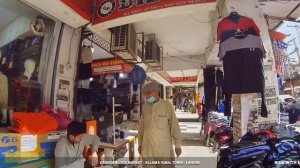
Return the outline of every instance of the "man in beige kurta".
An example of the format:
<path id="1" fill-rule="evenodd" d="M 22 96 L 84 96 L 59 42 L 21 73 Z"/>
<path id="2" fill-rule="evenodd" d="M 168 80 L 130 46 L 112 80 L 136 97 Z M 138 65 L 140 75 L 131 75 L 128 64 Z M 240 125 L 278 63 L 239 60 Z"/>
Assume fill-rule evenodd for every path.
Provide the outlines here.
<path id="1" fill-rule="evenodd" d="M 175 158 L 172 140 L 173 139 L 175 146 L 175 152 L 178 157 L 181 153 L 181 133 L 179 125 L 172 105 L 169 100 L 164 100 L 159 98 L 159 91 L 160 89 L 158 84 L 151 82 L 144 87 L 143 91 L 146 96 L 146 102 L 143 106 L 141 119 L 139 125 L 138 139 L 139 143 L 139 151 L 141 154 L 144 163 L 156 163 L 154 161 L 168 161 L 171 163 Z M 143 167 L 174 167 L 174 165 L 162 165 L 148 164 L 144 164 Z"/>

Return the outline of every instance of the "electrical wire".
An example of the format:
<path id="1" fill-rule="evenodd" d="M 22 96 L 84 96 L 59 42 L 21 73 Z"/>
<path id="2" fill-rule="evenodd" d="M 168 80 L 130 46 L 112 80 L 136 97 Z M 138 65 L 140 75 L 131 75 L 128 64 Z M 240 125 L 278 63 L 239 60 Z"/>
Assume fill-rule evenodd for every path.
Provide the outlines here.
<path id="1" fill-rule="evenodd" d="M 193 20 L 201 24 L 211 23 L 214 22 L 214 21 L 222 18 L 222 16 L 224 9 L 225 4 L 225 0 L 223 0 L 223 2 L 221 6 L 220 4 L 221 10 L 222 8 L 221 14 L 219 9 L 218 7 L 217 10 L 219 16 L 209 21 L 200 21 L 194 17 L 191 13 L 189 15 Z"/>
<path id="2" fill-rule="evenodd" d="M 194 64 L 189 64 L 194 68 L 199 69 L 199 67 L 195 65 L 194 66 L 195 63 L 200 64 L 203 62 L 192 61 L 181 58 L 178 58 L 178 56 L 169 56 L 167 57 L 163 57 L 166 58 L 170 58 L 170 57 L 178 60 L 179 61 L 183 61 L 189 63 L 194 63 Z M 176 61 L 176 62 L 178 61 L 174 60 L 172 61 Z"/>
<path id="3" fill-rule="evenodd" d="M 277 0 L 279 1 L 275 0 L 274 2 L 282 4 L 289 4 L 287 3 L 291 2 L 291 0 L 285 1 L 287 2 L 280 2 L 283 0 Z"/>
<path id="4" fill-rule="evenodd" d="M 209 21 L 203 22 L 198 20 L 191 14 L 188 15 L 195 21 L 201 24 L 211 23 L 216 20 L 223 18 L 220 16 Z"/>
<path id="5" fill-rule="evenodd" d="M 179 57 L 181 56 L 174 56 L 166 55 L 168 56 L 163 58 L 174 58 L 180 60 L 187 61 L 185 62 L 199 63 L 203 63 L 201 62 L 188 60 L 181 58 Z"/>
<path id="6" fill-rule="evenodd" d="M 75 28 L 74 28 L 71 38 L 69 45 L 69 55 L 67 64 L 69 65 L 70 63 L 71 51 L 71 47 L 73 40 L 73 38 L 75 34 Z"/>

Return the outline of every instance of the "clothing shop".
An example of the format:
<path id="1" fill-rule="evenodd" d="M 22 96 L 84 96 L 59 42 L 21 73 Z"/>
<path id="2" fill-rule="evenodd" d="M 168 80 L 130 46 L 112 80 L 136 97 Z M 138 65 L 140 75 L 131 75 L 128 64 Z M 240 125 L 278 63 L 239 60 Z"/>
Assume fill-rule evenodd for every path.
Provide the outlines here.
<path id="1" fill-rule="evenodd" d="M 51 166 L 54 160 L 49 158 L 53 157 L 53 150 L 56 140 L 49 138 L 47 133 L 51 132 L 53 127 L 57 127 L 57 123 L 54 117 L 46 112 L 42 112 L 44 109 L 43 103 L 47 94 L 47 90 L 52 83 L 48 81 L 53 75 L 53 68 L 49 64 L 53 55 L 52 49 L 55 45 L 56 37 L 54 39 L 55 30 L 58 26 L 56 21 L 41 13 L 27 6 L 21 2 L 13 0 L 0 2 L 1 8 L 0 45 L 0 79 L 1 83 L 0 94 L 1 121 L 0 126 L 0 152 L 1 157 L 0 162 L 1 167 L 21 166 L 25 164 L 30 167 L 43 166 Z M 25 152 L 27 156 L 32 156 L 21 161 L 8 158 L 21 158 Z M 29 164 L 34 160 L 34 163 Z"/>
<path id="2" fill-rule="evenodd" d="M 219 42 L 219 48 L 218 59 L 223 62 L 221 67 L 209 66 L 204 69 L 204 83 L 205 101 L 203 101 L 203 108 L 202 115 L 203 129 L 206 136 L 206 146 L 212 146 L 213 151 L 218 153 L 218 167 L 244 167 L 259 166 L 263 167 L 276 166 L 277 161 L 288 160 L 295 160 L 299 159 L 299 153 L 297 145 L 299 144 L 299 133 L 298 122 L 289 122 L 286 115 L 281 115 L 277 106 L 276 85 L 273 87 L 266 77 L 273 68 L 266 59 L 266 51 L 260 35 L 260 31 L 253 19 L 242 15 L 233 10 L 230 14 L 219 22 L 217 28 L 217 39 Z M 219 100 L 224 100 L 224 113 L 217 112 Z M 272 36 L 275 32 L 269 31 L 274 45 L 274 40 L 278 40 L 276 36 Z M 274 58 L 276 61 L 276 52 Z M 279 115 L 281 116 L 279 121 Z"/>

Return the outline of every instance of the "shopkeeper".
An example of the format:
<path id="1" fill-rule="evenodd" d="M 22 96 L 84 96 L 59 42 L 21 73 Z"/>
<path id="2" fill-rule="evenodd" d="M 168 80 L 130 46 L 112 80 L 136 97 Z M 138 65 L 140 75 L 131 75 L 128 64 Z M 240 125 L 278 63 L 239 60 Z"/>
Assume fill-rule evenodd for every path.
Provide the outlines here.
<path id="1" fill-rule="evenodd" d="M 85 159 L 82 154 L 85 146 L 88 145 L 92 145 L 92 155 L 90 163 L 88 163 L 95 167 L 98 163 L 98 157 L 97 152 L 100 142 L 100 140 L 98 136 L 91 135 L 85 134 L 86 130 L 85 125 L 81 123 L 76 121 L 72 121 L 68 126 L 67 131 L 67 136 L 62 138 L 57 142 L 55 150 L 55 168 L 83 168 L 84 166 Z"/>
<path id="2" fill-rule="evenodd" d="M 181 153 L 181 133 L 178 121 L 175 114 L 174 109 L 170 101 L 160 99 L 159 94 L 160 88 L 158 84 L 152 81 L 143 88 L 143 93 L 145 94 L 147 101 L 143 106 L 141 119 L 139 125 L 138 139 L 139 141 L 139 151 L 141 154 L 143 161 L 171 161 L 175 159 L 174 151 L 172 141 L 173 138 L 175 145 L 175 152 L 178 158 Z M 163 165 L 143 165 L 146 167 L 148 166 L 153 167 L 160 167 Z M 172 164 L 168 166 L 174 167 Z"/>

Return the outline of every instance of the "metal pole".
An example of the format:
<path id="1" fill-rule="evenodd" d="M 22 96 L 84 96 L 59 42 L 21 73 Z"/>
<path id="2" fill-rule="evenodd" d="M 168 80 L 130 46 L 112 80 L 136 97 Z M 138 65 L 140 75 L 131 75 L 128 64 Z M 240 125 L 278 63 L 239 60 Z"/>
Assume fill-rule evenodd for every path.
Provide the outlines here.
<path id="1" fill-rule="evenodd" d="M 112 113 L 113 117 L 112 116 L 113 119 L 113 141 L 115 146 L 115 100 L 113 96 L 112 98 L 112 109 L 113 115 Z"/>
<path id="2" fill-rule="evenodd" d="M 291 70 L 290 59 L 288 59 L 288 69 L 290 81 L 291 87 L 291 93 L 294 98 L 294 89 L 293 85 L 292 80 Z"/>

